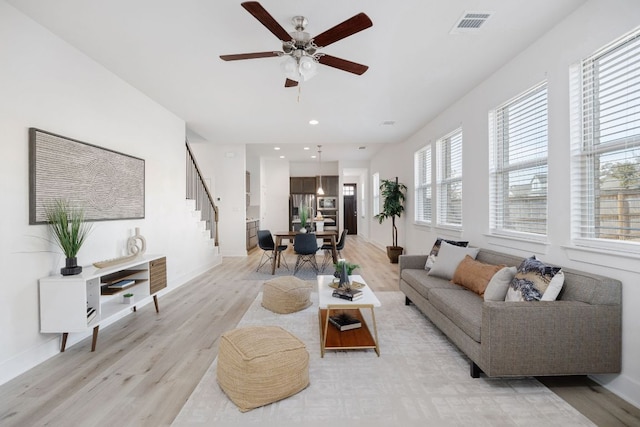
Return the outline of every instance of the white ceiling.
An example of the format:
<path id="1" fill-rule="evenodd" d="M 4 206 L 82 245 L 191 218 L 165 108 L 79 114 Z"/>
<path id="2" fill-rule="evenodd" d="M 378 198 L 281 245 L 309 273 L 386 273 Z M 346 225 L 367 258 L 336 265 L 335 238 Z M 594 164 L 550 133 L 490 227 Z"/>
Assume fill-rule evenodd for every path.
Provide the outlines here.
<path id="1" fill-rule="evenodd" d="M 186 121 L 191 140 L 202 138 L 213 143 L 247 144 L 247 154 L 284 155 L 291 161 L 308 160 L 310 153 L 301 149 L 323 144 L 322 161 L 339 159 L 362 160 L 370 158 L 382 145 L 401 142 L 421 128 L 439 112 L 455 101 L 582 4 L 585 0 L 417 0 L 380 1 L 352 0 L 261 0 L 262 6 L 288 31 L 294 30 L 289 22 L 294 15 L 303 15 L 309 20 L 307 31 L 313 36 L 363 11 L 374 21 L 372 27 L 326 47 L 323 52 L 369 66 L 369 71 L 359 76 L 321 65 L 315 77 L 298 88 L 285 88 L 279 57 L 225 62 L 218 55 L 280 50 L 282 43 L 234 0 L 6 0 L 11 4 Z M 465 11 L 492 12 L 492 16 L 478 32 L 451 34 L 452 28 Z M 321 124 L 309 126 L 309 119 L 317 119 Z M 280 153 L 273 150 L 273 145 L 282 146 Z M 394 126 L 382 125 L 386 121 L 395 121 Z"/>

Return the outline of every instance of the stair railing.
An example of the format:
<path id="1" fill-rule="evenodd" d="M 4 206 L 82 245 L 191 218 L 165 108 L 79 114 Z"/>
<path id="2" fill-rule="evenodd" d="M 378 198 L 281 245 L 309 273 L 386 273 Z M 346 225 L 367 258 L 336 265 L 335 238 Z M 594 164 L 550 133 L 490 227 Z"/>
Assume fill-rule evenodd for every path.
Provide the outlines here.
<path id="1" fill-rule="evenodd" d="M 211 238 L 213 238 L 215 246 L 218 246 L 218 207 L 216 206 L 193 154 L 190 148 L 188 141 L 186 141 L 186 199 L 195 200 L 197 210 L 201 211 L 201 219 L 206 223 L 206 230 L 210 231 Z"/>

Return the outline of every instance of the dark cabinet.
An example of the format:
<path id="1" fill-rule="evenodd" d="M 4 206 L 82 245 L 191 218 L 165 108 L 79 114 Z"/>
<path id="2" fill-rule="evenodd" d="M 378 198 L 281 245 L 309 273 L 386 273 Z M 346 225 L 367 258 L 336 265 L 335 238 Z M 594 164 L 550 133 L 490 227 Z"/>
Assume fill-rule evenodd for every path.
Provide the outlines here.
<path id="1" fill-rule="evenodd" d="M 246 250 L 250 250 L 257 246 L 258 242 L 257 232 L 259 227 L 259 220 L 254 220 L 252 221 L 246 221 Z"/>
<path id="2" fill-rule="evenodd" d="M 290 194 L 311 194 L 315 193 L 317 189 L 316 184 L 316 177 L 290 177 Z"/>
<path id="3" fill-rule="evenodd" d="M 338 196 L 339 176 L 322 176 L 322 187 L 324 191 L 326 196 Z"/>

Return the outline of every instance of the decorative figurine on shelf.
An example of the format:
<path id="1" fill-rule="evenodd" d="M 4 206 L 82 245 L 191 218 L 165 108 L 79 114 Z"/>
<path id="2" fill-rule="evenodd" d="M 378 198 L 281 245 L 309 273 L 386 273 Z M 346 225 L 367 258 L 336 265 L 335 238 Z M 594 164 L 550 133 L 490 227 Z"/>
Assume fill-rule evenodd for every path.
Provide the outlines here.
<path id="1" fill-rule="evenodd" d="M 349 280 L 348 269 L 346 263 L 347 262 L 342 262 L 342 267 L 340 271 L 339 285 L 337 286 L 340 288 L 349 288 L 350 283 Z"/>
<path id="2" fill-rule="evenodd" d="M 145 253 L 146 249 L 146 240 L 144 236 L 140 235 L 140 230 L 137 226 L 135 229 L 135 235 L 131 237 L 127 240 L 127 249 L 129 254 L 136 255 L 141 255 Z M 140 246 L 137 244 L 140 243 Z"/>

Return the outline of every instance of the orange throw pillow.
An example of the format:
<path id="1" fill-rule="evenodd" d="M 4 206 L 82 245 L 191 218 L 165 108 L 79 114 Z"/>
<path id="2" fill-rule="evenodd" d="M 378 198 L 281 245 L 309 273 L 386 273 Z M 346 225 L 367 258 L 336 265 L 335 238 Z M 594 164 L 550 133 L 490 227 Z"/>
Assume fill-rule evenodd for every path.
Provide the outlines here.
<path id="1" fill-rule="evenodd" d="M 486 264 L 475 260 L 471 257 L 467 255 L 459 264 L 451 280 L 451 282 L 461 285 L 470 290 L 482 296 L 483 296 L 486 288 L 493 275 L 506 266 L 504 265 L 496 265 Z"/>

